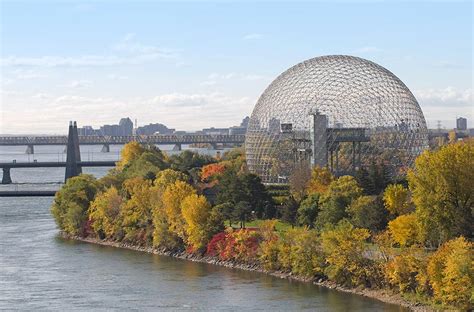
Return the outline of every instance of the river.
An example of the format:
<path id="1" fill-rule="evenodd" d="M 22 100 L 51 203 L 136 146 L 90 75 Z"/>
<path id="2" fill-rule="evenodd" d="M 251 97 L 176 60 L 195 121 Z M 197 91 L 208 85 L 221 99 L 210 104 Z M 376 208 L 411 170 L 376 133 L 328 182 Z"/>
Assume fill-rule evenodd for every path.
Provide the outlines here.
<path id="1" fill-rule="evenodd" d="M 356 295 L 348 294 L 306 283 L 285 280 L 260 273 L 250 272 L 133 251 L 60 239 L 49 209 L 53 199 L 49 197 L 29 198 L 0 198 L 0 310 L 56 311 L 115 310 L 150 311 L 285 311 L 406 311 L 403 308 Z M 64 174 L 64 169 L 40 169 L 12 170 L 12 178 L 23 188 L 38 188 L 37 181 L 59 182 Z M 16 153 L 2 154 L 1 161 L 14 157 L 27 157 Z M 106 169 L 96 167 L 91 173 L 101 176 Z M 53 153 L 43 157 L 50 158 L 56 157 Z M 98 156 L 101 160 L 110 156 Z M 88 158 L 83 151 L 83 160 Z M 56 183 L 48 187 L 59 187 Z M 18 184 L 9 187 L 18 187 Z"/>

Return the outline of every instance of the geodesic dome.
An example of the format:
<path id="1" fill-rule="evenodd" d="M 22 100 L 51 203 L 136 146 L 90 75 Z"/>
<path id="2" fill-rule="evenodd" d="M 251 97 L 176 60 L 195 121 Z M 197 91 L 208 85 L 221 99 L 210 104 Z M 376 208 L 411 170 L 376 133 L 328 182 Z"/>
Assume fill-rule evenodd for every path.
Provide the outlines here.
<path id="1" fill-rule="evenodd" d="M 296 65 L 284 72 L 271 83 L 260 97 L 252 113 L 247 131 L 245 145 L 247 164 L 250 171 L 259 175 L 264 183 L 286 183 L 297 166 L 327 166 L 337 175 L 352 173 L 375 162 L 384 164 L 392 176 L 412 165 L 414 160 L 428 144 L 426 123 L 420 107 L 413 95 L 400 79 L 386 69 L 370 61 L 358 57 L 337 55 L 312 58 Z"/>

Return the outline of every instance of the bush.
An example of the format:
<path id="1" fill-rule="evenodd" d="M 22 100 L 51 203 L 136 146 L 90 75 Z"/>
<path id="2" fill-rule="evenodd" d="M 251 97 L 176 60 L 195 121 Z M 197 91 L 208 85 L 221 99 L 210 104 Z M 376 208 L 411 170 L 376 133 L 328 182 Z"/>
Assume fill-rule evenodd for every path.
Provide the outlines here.
<path id="1" fill-rule="evenodd" d="M 474 256 L 474 244 L 467 241 L 464 237 L 460 237 L 447 242 L 442 246 L 429 258 L 427 271 L 430 278 L 430 284 L 433 290 L 434 299 L 438 302 L 448 305 L 453 305 L 460 308 L 468 310 L 472 308 L 472 300 L 474 284 L 474 270 L 473 266 Z"/>
<path id="2" fill-rule="evenodd" d="M 337 226 L 327 228 L 321 233 L 323 251 L 326 257 L 326 261 L 328 265 L 325 271 L 328 277 L 335 282 L 348 286 L 357 286 L 359 285 L 370 286 L 377 283 L 380 278 L 377 268 L 372 261 L 364 256 L 367 252 L 366 241 L 370 235 L 367 229 L 356 228 L 347 221 L 341 221 Z"/>
<path id="3" fill-rule="evenodd" d="M 400 255 L 396 256 L 388 262 L 385 268 L 385 275 L 386 279 L 389 284 L 398 288 L 401 293 L 412 292 L 422 289 L 424 285 L 422 282 L 424 274 L 423 272 L 426 268 L 426 264 L 422 257 L 416 255 L 415 250 L 407 250 L 406 252 Z"/>
<path id="4" fill-rule="evenodd" d="M 215 234 L 208 245 L 207 252 L 210 256 L 217 256 L 222 260 L 234 260 L 242 262 L 253 262 L 257 260 L 257 254 L 259 247 L 259 243 L 261 242 L 262 238 L 259 232 L 247 229 L 240 229 L 235 231 L 231 229 L 228 232 Z"/>
<path id="5" fill-rule="evenodd" d="M 88 219 L 88 212 L 89 206 L 101 186 L 92 175 L 82 174 L 81 175 L 68 179 L 63 187 L 56 193 L 53 204 L 51 208 L 51 212 L 59 228 L 66 233 L 73 235 L 87 235 L 84 227 Z"/>

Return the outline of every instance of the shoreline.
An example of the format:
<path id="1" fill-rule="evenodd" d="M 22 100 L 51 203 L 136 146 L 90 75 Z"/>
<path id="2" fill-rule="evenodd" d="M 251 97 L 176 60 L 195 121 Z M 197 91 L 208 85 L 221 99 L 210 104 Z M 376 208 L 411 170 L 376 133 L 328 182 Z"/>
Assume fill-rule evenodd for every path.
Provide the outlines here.
<path id="1" fill-rule="evenodd" d="M 257 272 L 270 275 L 275 277 L 308 283 L 334 290 L 354 294 L 373 299 L 378 300 L 385 303 L 398 305 L 402 307 L 410 309 L 412 311 L 421 312 L 436 311 L 429 306 L 418 303 L 411 302 L 403 298 L 400 294 L 390 290 L 385 289 L 347 288 L 330 281 L 318 280 L 314 278 L 306 278 L 293 275 L 290 273 L 264 270 L 259 264 L 246 264 L 220 260 L 215 257 L 202 256 L 186 253 L 185 251 L 179 252 L 174 252 L 165 250 L 161 250 L 150 247 L 142 247 L 113 241 L 103 240 L 96 238 L 72 236 L 61 233 L 60 236 L 65 239 L 106 246 L 144 252 L 157 255 L 173 257 L 178 259 L 210 264 L 217 265 L 229 268 L 238 269 Z"/>

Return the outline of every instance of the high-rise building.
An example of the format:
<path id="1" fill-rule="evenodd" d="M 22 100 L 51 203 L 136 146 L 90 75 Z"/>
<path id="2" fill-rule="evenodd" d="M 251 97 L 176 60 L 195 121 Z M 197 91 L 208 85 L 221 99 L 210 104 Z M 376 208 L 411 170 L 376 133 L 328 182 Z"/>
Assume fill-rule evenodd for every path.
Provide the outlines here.
<path id="1" fill-rule="evenodd" d="M 463 117 L 459 117 L 458 119 L 457 117 L 456 124 L 456 129 L 459 130 L 467 130 L 467 119 Z"/>
<path id="2" fill-rule="evenodd" d="M 129 118 L 121 118 L 119 122 L 119 134 L 117 135 L 126 136 L 131 136 L 133 133 L 133 123 L 131 119 Z"/>

